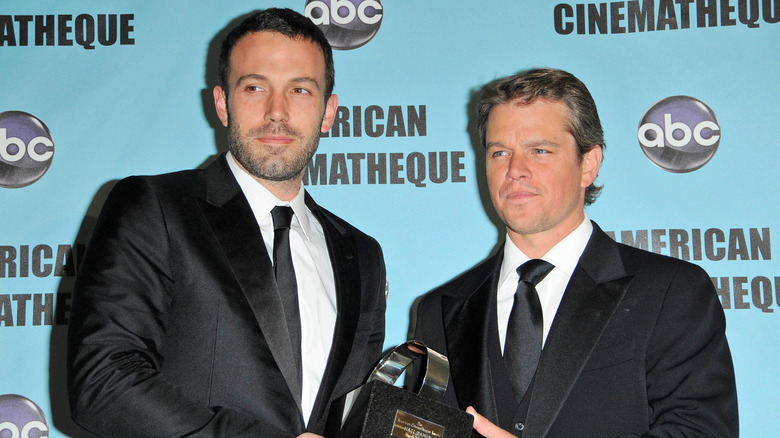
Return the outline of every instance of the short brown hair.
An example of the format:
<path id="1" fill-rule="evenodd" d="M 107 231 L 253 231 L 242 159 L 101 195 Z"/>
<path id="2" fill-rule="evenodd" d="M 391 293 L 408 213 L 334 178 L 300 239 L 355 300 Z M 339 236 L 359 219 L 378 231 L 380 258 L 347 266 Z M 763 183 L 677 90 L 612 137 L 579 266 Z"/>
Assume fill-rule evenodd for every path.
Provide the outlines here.
<path id="1" fill-rule="evenodd" d="M 527 70 L 511 76 L 495 80 L 482 87 L 477 104 L 477 129 L 482 146 L 486 147 L 486 133 L 489 114 L 494 106 L 514 102 L 522 104 L 530 104 L 539 99 L 565 103 L 569 110 L 568 127 L 576 142 L 580 158 L 598 144 L 603 150 L 605 146 L 602 128 L 595 103 L 586 86 L 573 75 L 562 70 L 545 68 Z M 594 203 L 603 187 L 592 183 L 585 191 L 585 206 Z"/>

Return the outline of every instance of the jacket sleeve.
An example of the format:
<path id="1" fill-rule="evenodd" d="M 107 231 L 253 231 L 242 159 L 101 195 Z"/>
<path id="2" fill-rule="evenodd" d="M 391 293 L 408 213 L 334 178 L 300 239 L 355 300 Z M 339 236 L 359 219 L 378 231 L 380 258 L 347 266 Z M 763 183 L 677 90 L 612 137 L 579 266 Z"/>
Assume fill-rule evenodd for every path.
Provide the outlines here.
<path id="1" fill-rule="evenodd" d="M 218 436 L 245 437 L 268 436 L 293 437 L 292 431 L 279 430 L 277 425 L 266 424 L 232 409 L 208 406 L 188 398 L 179 387 L 166 380 L 160 371 L 163 363 L 164 339 L 171 300 L 170 291 L 175 280 L 171 270 L 172 260 L 165 215 L 154 190 L 145 179 L 129 178 L 118 183 L 109 196 L 99 218 L 76 281 L 68 335 L 68 386 L 72 417 L 76 423 L 95 434 L 106 437 L 214 437 Z"/>
<path id="2" fill-rule="evenodd" d="M 648 403 L 650 408 L 649 429 L 642 437 L 738 437 L 738 411 L 735 379 L 731 356 L 725 333 L 725 316 L 710 278 L 701 268 L 687 263 L 676 274 L 669 285 L 662 308 L 651 336 L 646 358 L 646 379 Z"/>

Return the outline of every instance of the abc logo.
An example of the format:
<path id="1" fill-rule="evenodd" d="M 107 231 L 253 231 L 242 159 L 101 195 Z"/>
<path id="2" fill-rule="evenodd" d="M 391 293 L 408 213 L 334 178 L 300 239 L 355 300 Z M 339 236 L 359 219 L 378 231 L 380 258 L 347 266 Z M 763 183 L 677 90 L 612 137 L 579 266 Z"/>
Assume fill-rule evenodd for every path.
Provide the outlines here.
<path id="1" fill-rule="evenodd" d="M 333 49 L 344 50 L 351 50 L 362 46 L 369 42 L 378 32 L 382 21 L 382 5 L 380 0 L 307 0 L 305 8 L 304 15 L 310 19 L 321 29 L 331 45 Z"/>
<path id="2" fill-rule="evenodd" d="M 46 419 L 42 411 L 35 403 L 23 396 L 11 394 L 0 395 L 0 436 L 14 438 L 44 438 L 49 436 L 49 430 Z"/>
<path id="3" fill-rule="evenodd" d="M 641 119 L 638 131 L 638 138 L 641 148 L 648 159 L 659 167 L 670 172 L 681 173 L 694 171 L 702 167 L 714 156 L 720 141 L 720 127 L 714 112 L 703 102 L 688 96 L 673 96 L 664 99 L 651 106 Z"/>
<path id="4" fill-rule="evenodd" d="M 51 165 L 54 153 L 54 145 L 50 131 L 40 120 L 30 114 L 18 111 L 0 112 L 0 187 L 11 188 L 20 188 L 34 183 L 44 175 Z"/>

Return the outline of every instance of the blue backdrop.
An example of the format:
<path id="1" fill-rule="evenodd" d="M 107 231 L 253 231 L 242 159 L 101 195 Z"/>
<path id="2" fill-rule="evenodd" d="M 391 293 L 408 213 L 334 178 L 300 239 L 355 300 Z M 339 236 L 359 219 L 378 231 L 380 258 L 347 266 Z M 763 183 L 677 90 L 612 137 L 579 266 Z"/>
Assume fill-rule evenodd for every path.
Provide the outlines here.
<path id="1" fill-rule="evenodd" d="M 777 366 L 780 361 L 780 275 L 770 235 L 780 226 L 777 193 L 780 142 L 775 132 L 780 94 L 780 0 L 652 0 L 593 3 L 529 1 L 407 1 L 342 0 L 155 2 L 2 0 L 0 10 L 0 395 L 0 423 L 33 421 L 10 419 L 13 412 L 39 419 L 50 437 L 88 437 L 70 422 L 65 389 L 65 337 L 75 269 L 105 195 L 115 181 L 131 174 L 152 174 L 197 167 L 225 148 L 224 133 L 214 114 L 212 97 L 217 44 L 234 18 L 258 8 L 283 5 L 311 15 L 344 50 L 335 51 L 339 120 L 322 144 L 307 174 L 308 189 L 317 201 L 378 239 L 385 251 L 389 284 L 386 345 L 405 341 L 413 299 L 487 257 L 504 236 L 484 189 L 483 158 L 471 134 L 470 101 L 482 83 L 531 67 L 548 66 L 571 71 L 588 85 L 599 107 L 608 145 L 599 180 L 606 189 L 587 213 L 618 240 L 698 263 L 711 274 L 724 306 L 736 372 L 743 437 L 759 437 L 780 429 Z"/>

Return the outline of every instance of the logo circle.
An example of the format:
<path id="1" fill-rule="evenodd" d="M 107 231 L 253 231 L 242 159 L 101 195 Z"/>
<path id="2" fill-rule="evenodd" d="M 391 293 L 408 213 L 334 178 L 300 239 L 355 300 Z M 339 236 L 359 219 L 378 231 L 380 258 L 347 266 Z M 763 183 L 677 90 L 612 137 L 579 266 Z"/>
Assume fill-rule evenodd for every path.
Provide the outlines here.
<path id="1" fill-rule="evenodd" d="M 671 96 L 657 102 L 648 109 L 640 120 L 637 137 L 643 152 L 652 163 L 669 172 L 684 173 L 699 169 L 709 162 L 717 151 L 721 136 L 720 125 L 713 110 L 700 100 L 689 96 Z"/>
<path id="2" fill-rule="evenodd" d="M 37 438 L 48 437 L 49 427 L 43 411 L 33 402 L 24 396 L 13 394 L 0 395 L 0 436 L 9 436 L 4 432 L 10 432 L 10 436 L 16 437 L 33 438 Z"/>
<path id="3" fill-rule="evenodd" d="M 322 30 L 333 49 L 342 50 L 350 50 L 358 48 L 366 44 L 378 33 L 383 17 L 383 9 L 381 0 L 307 0 L 304 15 L 310 19 Z"/>
<path id="4" fill-rule="evenodd" d="M 30 114 L 19 111 L 0 112 L 0 187 L 11 188 L 19 188 L 27 186 L 37 181 L 47 172 L 51 165 L 54 153 L 54 143 L 49 129 L 41 120 Z"/>

